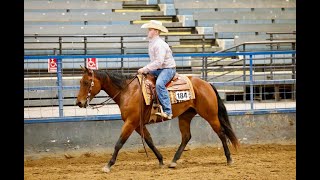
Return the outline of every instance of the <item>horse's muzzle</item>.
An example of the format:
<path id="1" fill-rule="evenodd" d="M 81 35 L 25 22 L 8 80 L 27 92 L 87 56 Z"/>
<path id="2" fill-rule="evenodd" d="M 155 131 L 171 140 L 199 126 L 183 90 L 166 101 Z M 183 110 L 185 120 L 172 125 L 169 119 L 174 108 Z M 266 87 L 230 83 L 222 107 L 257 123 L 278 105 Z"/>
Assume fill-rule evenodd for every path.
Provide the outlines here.
<path id="1" fill-rule="evenodd" d="M 87 104 L 86 102 L 82 103 L 82 101 L 78 101 L 77 99 L 76 104 L 76 105 L 80 107 L 81 108 L 86 108 Z"/>

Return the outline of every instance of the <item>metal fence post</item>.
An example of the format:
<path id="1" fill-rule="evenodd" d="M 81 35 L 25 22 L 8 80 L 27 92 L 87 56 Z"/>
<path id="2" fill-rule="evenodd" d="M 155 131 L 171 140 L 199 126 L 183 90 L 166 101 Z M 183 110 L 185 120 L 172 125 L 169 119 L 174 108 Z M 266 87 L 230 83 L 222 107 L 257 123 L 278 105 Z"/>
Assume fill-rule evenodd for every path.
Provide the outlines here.
<path id="1" fill-rule="evenodd" d="M 244 54 L 243 59 L 244 57 L 243 62 L 243 80 L 245 83 L 246 79 L 246 57 Z M 243 102 L 246 102 L 246 97 L 247 91 L 246 93 L 247 89 L 246 91 L 246 85 L 244 85 L 243 88 Z M 243 50 L 245 53 L 245 45 L 243 45 Z"/>
<path id="2" fill-rule="evenodd" d="M 249 58 L 250 62 L 250 103 L 251 109 L 252 111 L 254 107 L 253 106 L 253 63 L 252 54 L 250 54 L 249 56 L 250 60 Z"/>
<path id="3" fill-rule="evenodd" d="M 84 37 L 84 54 L 87 55 L 87 37 Z M 84 59 L 84 64 L 86 68 L 87 66 L 87 62 L 85 57 Z"/>
<path id="4" fill-rule="evenodd" d="M 121 54 L 124 55 L 124 44 L 123 40 L 124 40 L 123 36 L 120 37 L 121 43 Z M 122 75 L 124 72 L 124 62 L 122 61 L 124 61 L 122 57 L 121 59 L 121 71 Z"/>
<path id="5" fill-rule="evenodd" d="M 59 117 L 63 117 L 63 96 L 62 89 L 63 91 L 62 86 L 62 60 L 61 58 L 57 58 L 57 79 L 58 93 L 58 97 L 59 113 Z"/>

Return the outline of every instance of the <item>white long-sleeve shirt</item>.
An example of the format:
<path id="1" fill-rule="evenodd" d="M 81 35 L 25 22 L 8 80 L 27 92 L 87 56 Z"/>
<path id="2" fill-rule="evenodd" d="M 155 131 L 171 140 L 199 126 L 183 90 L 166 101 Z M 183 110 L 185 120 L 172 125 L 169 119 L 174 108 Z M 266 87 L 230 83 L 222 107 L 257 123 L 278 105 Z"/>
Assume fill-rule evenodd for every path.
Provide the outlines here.
<path id="1" fill-rule="evenodd" d="M 174 59 L 172 55 L 172 51 L 167 43 L 158 36 L 157 36 L 150 40 L 149 41 L 148 52 L 151 62 L 142 68 L 145 71 L 143 72 L 148 72 L 153 71 L 158 69 L 169 68 L 175 68 L 176 66 L 175 60 Z"/>

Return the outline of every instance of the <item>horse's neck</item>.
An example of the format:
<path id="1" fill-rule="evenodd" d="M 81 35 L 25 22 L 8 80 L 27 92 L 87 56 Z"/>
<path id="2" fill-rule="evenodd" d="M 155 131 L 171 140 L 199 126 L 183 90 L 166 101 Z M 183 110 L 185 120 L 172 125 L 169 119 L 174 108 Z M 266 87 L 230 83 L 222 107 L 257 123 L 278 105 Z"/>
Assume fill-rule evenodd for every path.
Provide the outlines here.
<path id="1" fill-rule="evenodd" d="M 131 79 L 127 79 L 124 81 L 123 82 L 122 88 L 118 87 L 112 80 L 108 75 L 107 79 L 102 87 L 102 88 L 110 97 L 114 99 L 115 102 L 119 105 L 120 105 L 121 100 L 122 102 L 121 98 L 127 98 L 129 93 L 129 97 L 130 96 L 134 93 L 136 88 L 132 88 L 132 86 L 138 85 L 138 81 L 135 82 L 136 77 L 134 77 Z"/>
<path id="2" fill-rule="evenodd" d="M 102 84 L 102 90 L 103 90 L 110 96 L 108 97 L 112 98 L 118 105 L 120 96 L 121 92 L 121 88 L 120 90 L 116 85 L 114 85 L 112 81 L 108 76 L 106 83 L 104 84 Z"/>
<path id="3" fill-rule="evenodd" d="M 133 78 L 135 79 L 127 79 L 125 84 L 122 89 L 117 88 L 114 84 L 111 83 L 109 84 L 112 84 L 112 87 L 109 85 L 107 89 L 105 90 L 108 95 L 118 104 L 120 109 L 124 102 L 125 105 L 128 101 L 130 102 L 136 102 L 136 98 L 140 98 L 139 97 L 137 93 L 141 92 L 139 83 L 138 78 Z M 136 103 L 132 103 L 134 104 Z"/>

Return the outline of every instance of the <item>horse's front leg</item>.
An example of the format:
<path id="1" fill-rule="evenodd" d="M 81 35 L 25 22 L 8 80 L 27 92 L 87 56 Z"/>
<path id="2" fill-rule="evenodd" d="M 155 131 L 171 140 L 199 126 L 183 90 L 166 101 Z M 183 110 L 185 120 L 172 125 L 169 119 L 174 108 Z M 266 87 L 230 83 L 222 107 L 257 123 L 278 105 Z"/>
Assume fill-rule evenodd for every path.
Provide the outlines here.
<path id="1" fill-rule="evenodd" d="M 111 166 L 115 164 L 118 153 L 123 146 L 124 144 L 132 133 L 135 128 L 136 130 L 136 126 L 132 124 L 128 119 L 124 124 L 122 128 L 122 131 L 120 136 L 115 146 L 113 154 L 111 159 L 108 164 L 103 167 L 102 170 L 104 172 L 110 172 Z"/>
<path id="2" fill-rule="evenodd" d="M 159 162 L 159 166 L 162 167 L 164 166 L 163 160 L 163 156 L 161 154 L 155 146 L 152 139 L 150 134 L 146 127 L 147 126 L 144 126 L 142 131 L 143 131 L 141 134 L 141 129 L 139 125 L 136 129 L 136 132 L 142 137 L 144 137 L 145 142 L 146 142 L 150 149 L 153 151 Z"/>

